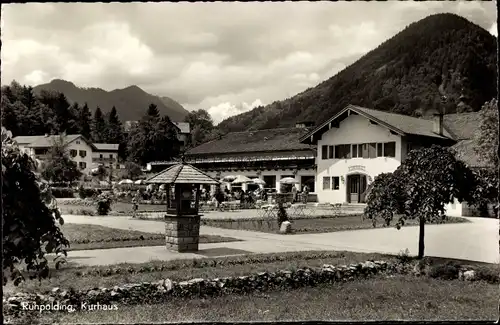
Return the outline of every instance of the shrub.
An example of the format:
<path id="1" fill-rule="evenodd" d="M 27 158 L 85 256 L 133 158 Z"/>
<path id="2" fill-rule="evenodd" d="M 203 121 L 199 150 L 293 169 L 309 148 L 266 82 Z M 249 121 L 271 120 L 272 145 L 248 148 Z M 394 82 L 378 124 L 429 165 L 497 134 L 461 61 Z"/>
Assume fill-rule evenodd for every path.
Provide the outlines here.
<path id="1" fill-rule="evenodd" d="M 51 187 L 51 191 L 53 196 L 57 198 L 73 198 L 74 196 L 74 191 L 72 188 L 64 187 Z"/>
<path id="2" fill-rule="evenodd" d="M 101 191 L 103 190 L 96 188 L 85 188 L 82 186 L 80 186 L 78 190 L 78 191 L 80 198 L 84 199 L 87 198 L 92 198 L 96 197 L 103 192 Z"/>
<path id="3" fill-rule="evenodd" d="M 494 270 L 489 268 L 479 268 L 476 272 L 476 279 L 479 280 L 485 281 L 492 284 L 496 284 L 500 282 L 500 278 L 499 271 L 498 269 Z"/>
<path id="4" fill-rule="evenodd" d="M 93 211 L 89 209 L 79 209 L 78 211 L 77 209 L 77 214 L 80 215 L 89 216 L 93 216 L 95 215 L 94 211 Z"/>
<path id="5" fill-rule="evenodd" d="M 428 273 L 429 277 L 434 278 L 442 279 L 445 280 L 449 280 L 458 279 L 459 275 L 460 265 L 455 262 L 450 261 L 445 264 L 441 264 L 433 266 L 430 266 L 429 272 Z"/>
<path id="6" fill-rule="evenodd" d="M 111 209 L 111 205 L 113 200 L 111 195 L 107 193 L 101 193 L 97 198 L 97 211 L 99 215 L 107 215 Z"/>

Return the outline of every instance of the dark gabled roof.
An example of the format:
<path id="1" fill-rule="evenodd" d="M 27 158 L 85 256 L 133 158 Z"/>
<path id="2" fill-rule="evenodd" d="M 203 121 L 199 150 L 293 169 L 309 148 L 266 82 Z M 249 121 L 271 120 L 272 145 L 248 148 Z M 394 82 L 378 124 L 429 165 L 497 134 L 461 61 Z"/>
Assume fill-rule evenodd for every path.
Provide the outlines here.
<path id="1" fill-rule="evenodd" d="M 208 175 L 202 171 L 188 164 L 179 163 L 157 174 L 146 180 L 146 183 L 173 184 L 218 184 L 219 182 Z"/>
<path id="2" fill-rule="evenodd" d="M 481 119 L 480 112 L 471 112 L 469 113 L 464 113 L 448 114 L 444 115 L 444 124 L 456 140 L 471 139 L 474 137 L 474 133 L 479 129 L 481 123 Z"/>
<path id="3" fill-rule="evenodd" d="M 54 142 L 58 139 L 59 135 L 42 135 L 38 136 L 23 136 L 15 137 L 14 140 L 20 144 L 25 144 L 29 148 L 48 148 L 52 146 Z M 75 134 L 71 135 L 64 135 L 64 144 L 66 145 L 80 138 L 82 139 L 94 150 L 98 149 L 87 139 L 79 134 Z"/>
<path id="4" fill-rule="evenodd" d="M 93 143 L 94 145 L 97 149 L 96 151 L 118 151 L 119 147 L 119 144 L 101 143 Z"/>
<path id="5" fill-rule="evenodd" d="M 238 132 L 234 132 L 227 134 L 220 139 L 216 139 L 200 145 L 187 151 L 185 155 L 201 155 L 258 152 L 288 151 L 297 150 L 303 150 L 312 149 L 313 147 L 309 145 L 300 143 L 299 138 L 309 130 L 305 128 L 293 128 L 282 128 L 250 131 Z"/>
<path id="6" fill-rule="evenodd" d="M 308 141 L 310 137 L 318 133 L 322 133 L 329 129 L 329 124 L 348 113 L 350 111 L 365 117 L 373 122 L 381 125 L 400 135 L 414 135 L 432 137 L 443 139 L 453 139 L 453 135 L 447 129 L 446 125 L 444 125 L 443 136 L 433 132 L 433 121 L 429 119 L 424 119 L 393 113 L 386 112 L 357 106 L 350 104 L 343 109 L 331 118 L 307 134 L 301 137 L 300 141 L 303 142 Z"/>

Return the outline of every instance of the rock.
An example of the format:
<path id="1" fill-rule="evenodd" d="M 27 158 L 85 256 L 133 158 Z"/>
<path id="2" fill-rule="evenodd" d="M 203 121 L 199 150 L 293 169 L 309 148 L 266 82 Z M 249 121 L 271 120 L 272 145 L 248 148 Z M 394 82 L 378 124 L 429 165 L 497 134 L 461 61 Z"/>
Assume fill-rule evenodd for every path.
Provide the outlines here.
<path id="1" fill-rule="evenodd" d="M 56 287 L 52 289 L 51 292 L 52 293 L 54 294 L 59 292 L 61 290 L 57 287 Z"/>
<path id="2" fill-rule="evenodd" d="M 165 289 L 168 291 L 174 290 L 173 289 L 174 285 L 173 281 L 169 279 L 165 279 L 164 284 Z"/>
<path id="3" fill-rule="evenodd" d="M 191 284 L 199 284 L 204 282 L 205 280 L 202 278 L 196 278 L 189 280 L 188 283 Z"/>
<path id="4" fill-rule="evenodd" d="M 285 221 L 281 223 L 280 230 L 279 232 L 282 234 L 286 234 L 291 233 L 292 229 L 291 223 L 289 221 Z"/>
<path id="5" fill-rule="evenodd" d="M 474 270 L 464 271 L 463 276 L 464 280 L 469 281 L 474 281 L 476 278 L 476 274 Z"/>

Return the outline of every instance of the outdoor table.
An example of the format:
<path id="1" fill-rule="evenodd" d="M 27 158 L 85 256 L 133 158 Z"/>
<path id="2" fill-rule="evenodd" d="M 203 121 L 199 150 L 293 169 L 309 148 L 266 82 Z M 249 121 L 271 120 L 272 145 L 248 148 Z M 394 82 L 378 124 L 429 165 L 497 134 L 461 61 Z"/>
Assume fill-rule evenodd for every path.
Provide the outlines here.
<path id="1" fill-rule="evenodd" d="M 278 208 L 277 205 L 271 204 L 267 204 L 269 205 L 263 205 L 259 210 L 260 213 L 259 216 L 271 218 L 277 217 L 277 212 Z"/>
<path id="2" fill-rule="evenodd" d="M 295 203 L 297 204 L 292 204 L 290 208 L 291 212 L 291 214 L 295 216 L 296 217 L 305 217 L 307 216 L 306 209 L 306 204 L 302 203 Z"/>
<path id="3" fill-rule="evenodd" d="M 342 204 L 340 203 L 336 203 L 334 204 L 330 204 L 331 209 L 332 209 L 334 217 L 335 216 L 339 216 L 341 214 L 341 210 Z"/>

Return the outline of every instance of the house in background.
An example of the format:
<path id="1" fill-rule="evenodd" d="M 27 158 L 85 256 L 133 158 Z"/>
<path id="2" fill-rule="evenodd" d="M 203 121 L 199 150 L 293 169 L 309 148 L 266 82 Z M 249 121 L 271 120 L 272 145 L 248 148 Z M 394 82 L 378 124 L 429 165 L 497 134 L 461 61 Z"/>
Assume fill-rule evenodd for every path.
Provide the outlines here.
<path id="1" fill-rule="evenodd" d="M 181 151 L 183 151 L 190 140 L 191 131 L 190 128 L 190 124 L 186 122 L 173 122 L 173 124 L 177 126 L 178 130 L 178 138 L 181 143 Z"/>
<path id="2" fill-rule="evenodd" d="M 298 180 L 297 187 L 302 188 L 306 183 L 309 187 L 312 194 L 315 190 L 315 146 L 300 143 L 298 139 L 309 131 L 301 122 L 294 127 L 229 133 L 219 138 L 190 149 L 185 153 L 186 162 L 202 170 L 212 177 L 220 179 L 230 175 L 242 175 L 252 178 L 261 178 L 266 184 L 265 189 L 280 191 L 280 179 L 287 177 L 292 177 Z M 160 171 L 176 163 L 165 161 L 155 161 L 149 163 L 147 169 L 151 171 Z M 252 189 L 252 185 L 247 184 L 239 185 L 226 184 L 228 188 Z"/>
<path id="3" fill-rule="evenodd" d="M 71 160 L 75 162 L 80 170 L 85 174 L 89 174 L 92 168 L 92 152 L 98 149 L 87 139 L 78 133 L 74 135 L 66 135 L 64 138 L 64 145 L 66 146 L 68 154 Z M 26 153 L 32 157 L 43 163 L 48 157 L 49 152 L 55 141 L 57 141 L 60 135 L 42 135 L 40 136 L 16 136 L 13 140 L 17 142 L 21 151 Z"/>
<path id="4" fill-rule="evenodd" d="M 103 167 L 108 168 L 111 166 L 115 169 L 120 169 L 121 167 L 118 160 L 118 154 L 119 144 L 95 143 L 93 145 L 97 148 L 92 152 L 92 161 L 93 165 L 92 168 L 96 168 L 100 165 L 105 166 Z"/>
<path id="5" fill-rule="evenodd" d="M 118 144 L 112 144 L 98 143 L 94 144 L 80 134 L 64 135 L 64 144 L 70 159 L 75 162 L 80 170 L 85 174 L 90 174 L 92 170 L 100 164 L 108 167 L 111 162 L 114 168 L 121 168 L 118 164 Z M 47 159 L 51 148 L 60 135 L 43 135 L 41 136 L 17 136 L 12 140 L 16 141 L 21 151 L 29 155 L 42 163 Z"/>

